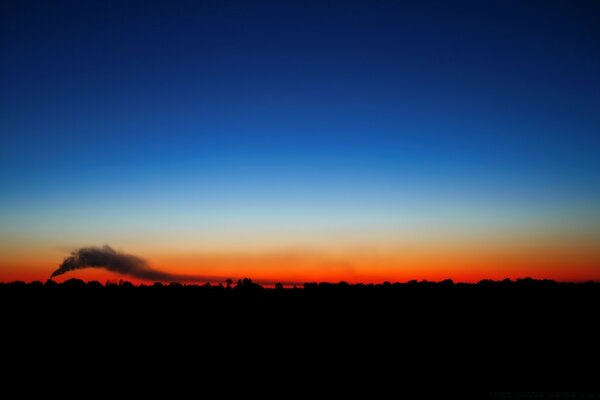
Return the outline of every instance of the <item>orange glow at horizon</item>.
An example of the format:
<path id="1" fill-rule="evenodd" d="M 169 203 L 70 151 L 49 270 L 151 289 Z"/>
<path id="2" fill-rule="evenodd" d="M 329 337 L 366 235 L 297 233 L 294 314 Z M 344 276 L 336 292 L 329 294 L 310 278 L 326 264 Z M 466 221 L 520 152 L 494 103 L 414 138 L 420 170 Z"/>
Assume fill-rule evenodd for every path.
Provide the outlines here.
<path id="1" fill-rule="evenodd" d="M 352 283 L 369 282 L 424 280 L 437 281 L 450 278 L 458 282 L 474 282 L 484 279 L 522 278 L 527 276 L 538 279 L 552 279 L 562 281 L 577 281 L 600 280 L 600 251 L 591 243 L 580 243 L 568 245 L 561 245 L 545 243 L 530 244 L 526 246 L 504 245 L 499 244 L 471 246 L 448 244 L 401 246 L 382 248 L 364 246 L 348 247 L 329 246 L 327 251 L 303 248 L 272 251 L 248 251 L 208 253 L 154 251 L 130 251 L 135 254 L 147 259 L 152 268 L 175 274 L 213 276 L 217 282 L 228 276 L 234 279 L 248 277 L 256 281 L 314 282 L 319 281 L 346 281 Z M 0 259 L 0 281 L 25 280 L 46 280 L 62 260 L 61 256 L 40 254 L 35 257 L 24 258 L 14 254 L 9 258 Z M 141 284 L 143 281 L 130 276 L 123 276 L 94 267 L 70 272 L 55 278 L 58 282 L 75 277 L 86 280 L 111 281 L 122 279 Z"/>

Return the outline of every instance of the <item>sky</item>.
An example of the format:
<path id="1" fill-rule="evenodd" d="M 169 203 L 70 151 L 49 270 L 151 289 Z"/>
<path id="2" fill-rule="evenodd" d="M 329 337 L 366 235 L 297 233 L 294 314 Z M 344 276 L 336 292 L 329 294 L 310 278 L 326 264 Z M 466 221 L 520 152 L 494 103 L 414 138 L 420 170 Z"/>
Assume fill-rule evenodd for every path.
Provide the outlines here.
<path id="1" fill-rule="evenodd" d="M 461 281 L 530 277 L 564 280 L 600 280 L 600 5 L 594 1 L 174 1 L 4 1 L 0 5 L 0 281 L 46 279 L 70 252 L 82 246 L 109 246 L 146 259 L 153 268 L 178 273 L 303 282 L 316 280 L 362 282 L 453 279 Z M 95 269 L 64 274 L 64 278 L 119 279 L 114 274 Z"/>

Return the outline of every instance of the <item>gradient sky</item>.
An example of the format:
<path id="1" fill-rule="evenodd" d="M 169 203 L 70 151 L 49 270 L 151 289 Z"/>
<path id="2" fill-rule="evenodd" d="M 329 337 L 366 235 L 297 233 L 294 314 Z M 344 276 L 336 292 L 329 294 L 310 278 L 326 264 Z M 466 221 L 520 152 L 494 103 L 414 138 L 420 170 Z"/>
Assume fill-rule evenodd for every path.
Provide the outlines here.
<path id="1" fill-rule="evenodd" d="M 0 5 L 0 280 L 45 279 L 70 251 L 80 246 L 107 244 L 148 259 L 152 266 L 169 271 L 269 279 L 370 281 L 451 278 L 458 280 L 528 276 L 569 280 L 600 279 L 600 4 L 595 1 L 221 1 L 4 1 Z M 64 276 L 104 279 L 111 276 L 94 270 Z"/>

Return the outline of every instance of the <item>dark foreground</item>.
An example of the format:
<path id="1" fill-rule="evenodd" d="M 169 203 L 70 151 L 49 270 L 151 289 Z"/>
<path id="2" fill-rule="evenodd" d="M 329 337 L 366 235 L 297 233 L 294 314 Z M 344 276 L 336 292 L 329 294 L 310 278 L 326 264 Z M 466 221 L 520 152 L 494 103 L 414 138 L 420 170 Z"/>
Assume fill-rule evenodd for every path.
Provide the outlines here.
<path id="1" fill-rule="evenodd" d="M 3 309 L 4 362 L 17 379 L 39 375 L 62 381 L 72 379 L 97 387 L 117 379 L 140 389 L 167 386 L 174 391 L 206 387 L 276 394 L 286 397 L 318 390 L 319 397 L 369 392 L 368 398 L 399 398 L 402 391 L 423 393 L 465 391 L 489 398 L 501 398 L 493 393 L 514 390 L 593 390 L 600 380 L 599 350 L 600 283 L 566 284 L 525 279 L 514 282 L 482 282 L 478 284 L 418 283 L 383 285 L 312 284 L 298 289 L 265 289 L 247 281 L 233 288 L 168 285 L 137 287 L 127 284 L 106 286 L 73 280 L 66 283 L 0 284 L 0 299 Z M 52 367 L 56 360 L 70 367 Z"/>

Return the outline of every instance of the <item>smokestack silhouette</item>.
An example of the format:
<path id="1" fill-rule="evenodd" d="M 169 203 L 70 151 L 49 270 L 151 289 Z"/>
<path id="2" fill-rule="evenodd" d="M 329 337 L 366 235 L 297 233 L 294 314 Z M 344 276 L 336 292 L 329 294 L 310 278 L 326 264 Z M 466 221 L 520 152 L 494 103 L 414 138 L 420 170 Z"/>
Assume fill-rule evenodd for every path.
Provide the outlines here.
<path id="1" fill-rule="evenodd" d="M 145 280 L 164 281 L 206 281 L 220 279 L 217 277 L 193 276 L 174 274 L 156 270 L 150 268 L 145 260 L 136 256 L 115 251 L 115 250 L 106 244 L 102 247 L 91 246 L 81 248 L 72 252 L 70 256 L 64 259 L 59 268 L 51 274 L 51 278 L 61 275 L 70 271 L 86 268 L 103 268 L 109 271 Z"/>

